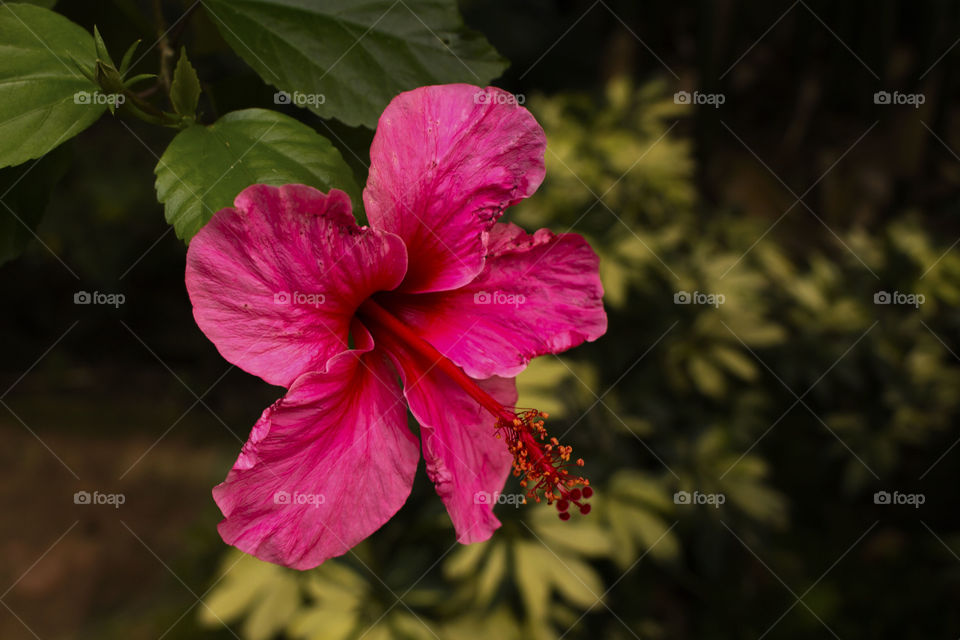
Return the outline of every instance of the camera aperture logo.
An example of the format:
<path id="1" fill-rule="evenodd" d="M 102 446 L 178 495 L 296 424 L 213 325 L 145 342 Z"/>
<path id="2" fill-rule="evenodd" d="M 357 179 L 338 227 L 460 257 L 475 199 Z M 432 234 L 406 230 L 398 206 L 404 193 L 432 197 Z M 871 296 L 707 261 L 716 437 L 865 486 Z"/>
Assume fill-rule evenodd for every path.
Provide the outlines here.
<path id="1" fill-rule="evenodd" d="M 295 492 L 291 493 L 286 491 L 279 491 L 274 494 L 273 499 L 274 503 L 280 505 L 288 505 L 292 506 L 299 505 L 309 505 L 316 508 L 325 503 L 325 494 L 320 494 Z"/>
<path id="2" fill-rule="evenodd" d="M 527 503 L 525 494 L 521 493 L 517 494 L 505 494 L 498 492 L 491 493 L 484 491 L 477 491 L 474 496 L 474 504 L 482 505 L 485 504 L 493 505 L 504 504 L 512 505 L 516 508 Z"/>
<path id="3" fill-rule="evenodd" d="M 284 91 L 279 91 L 274 93 L 274 103 L 278 105 L 287 105 L 291 104 L 302 107 L 315 106 L 325 104 L 325 95 L 320 93 L 305 93 L 297 91 L 291 93 Z"/>
<path id="4" fill-rule="evenodd" d="M 525 94 L 514 94 L 499 92 L 488 93 L 483 91 L 480 91 L 474 94 L 474 100 L 475 104 L 489 104 L 504 105 L 508 104 L 515 105 L 523 105 L 525 102 Z"/>
<path id="5" fill-rule="evenodd" d="M 117 108 L 126 102 L 126 96 L 118 93 L 105 93 L 98 91 L 89 92 L 89 91 L 76 91 L 73 97 L 74 103 L 80 105 L 109 105 Z"/>
<path id="6" fill-rule="evenodd" d="M 321 293 L 290 292 L 282 291 L 274 294 L 274 303 L 280 305 L 306 306 L 310 306 L 317 308 L 325 303 L 325 295 Z"/>
<path id="7" fill-rule="evenodd" d="M 674 100 L 675 104 L 682 105 L 692 104 L 693 105 L 706 105 L 718 108 L 725 103 L 726 99 L 724 93 L 704 93 L 697 91 L 690 92 L 684 91 L 679 91 L 674 94 Z"/>
<path id="8" fill-rule="evenodd" d="M 73 498 L 74 504 L 81 505 L 110 505 L 117 509 L 126 502 L 125 494 L 121 493 L 102 493 L 98 491 L 90 492 L 82 490 L 75 492 Z"/>
<path id="9" fill-rule="evenodd" d="M 116 308 L 125 303 L 125 295 L 121 293 L 104 293 L 96 291 L 92 292 L 82 291 L 74 292 L 73 302 L 77 305 L 108 305 Z"/>
<path id="10" fill-rule="evenodd" d="M 874 493 L 873 502 L 877 505 L 903 505 L 912 506 L 918 508 L 925 503 L 925 494 L 921 493 L 902 493 L 898 491 L 889 492 L 887 491 L 879 491 Z"/>
<path id="11" fill-rule="evenodd" d="M 899 91 L 890 92 L 881 90 L 874 93 L 873 100 L 876 105 L 906 105 L 913 106 L 916 110 L 921 105 L 925 103 L 925 94 L 921 93 L 903 93 Z"/>
<path id="12" fill-rule="evenodd" d="M 515 293 L 508 293 L 497 290 L 492 292 L 480 291 L 474 294 L 474 303 L 478 305 L 501 305 L 518 307 L 526 302 L 526 298 L 523 294 Z"/>
<path id="13" fill-rule="evenodd" d="M 704 493 L 695 490 L 692 493 L 687 491 L 678 491 L 674 494 L 673 499 L 674 503 L 678 505 L 709 505 L 718 508 L 726 502 L 725 494 L 721 493 Z"/>
<path id="14" fill-rule="evenodd" d="M 692 292 L 684 291 L 679 291 L 674 293 L 674 304 L 688 305 L 692 304 L 713 306 L 716 308 L 725 303 L 725 296 L 722 294 L 710 294 L 697 291 Z"/>
<path id="15" fill-rule="evenodd" d="M 909 293 L 904 293 L 897 291 L 890 292 L 884 291 L 879 291 L 874 294 L 874 304 L 883 305 L 908 305 L 916 308 L 925 303 L 925 297 L 923 294 Z"/>

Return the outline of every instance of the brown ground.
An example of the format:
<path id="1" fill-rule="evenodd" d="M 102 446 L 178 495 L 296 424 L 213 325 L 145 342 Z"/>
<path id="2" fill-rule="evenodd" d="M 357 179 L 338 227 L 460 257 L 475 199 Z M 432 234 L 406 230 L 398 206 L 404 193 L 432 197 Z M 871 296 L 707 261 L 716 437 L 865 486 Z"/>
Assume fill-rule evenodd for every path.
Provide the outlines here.
<path id="1" fill-rule="evenodd" d="M 0 636 L 3 640 L 97 638 L 158 638 L 193 604 L 209 585 L 217 558 L 224 548 L 214 529 L 219 514 L 210 496 L 210 488 L 222 478 L 240 444 L 203 406 L 196 406 L 144 456 L 157 439 L 194 401 L 188 394 L 172 393 L 173 399 L 127 390 L 111 399 L 88 390 L 57 393 L 22 382 L 4 400 L 43 442 L 0 405 L 0 502 L 5 516 L 0 521 L 0 601 Z M 123 506 L 74 504 L 75 491 L 125 494 Z M 193 610 L 165 638 L 199 637 Z M 198 432 L 207 436 L 196 443 Z"/>

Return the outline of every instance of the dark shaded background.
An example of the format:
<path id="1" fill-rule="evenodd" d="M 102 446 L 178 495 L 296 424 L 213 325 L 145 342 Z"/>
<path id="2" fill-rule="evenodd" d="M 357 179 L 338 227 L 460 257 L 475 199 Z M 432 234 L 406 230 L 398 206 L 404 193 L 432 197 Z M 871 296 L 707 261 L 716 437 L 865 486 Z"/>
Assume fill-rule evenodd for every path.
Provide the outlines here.
<path id="1" fill-rule="evenodd" d="M 678 344 L 705 349 L 697 318 L 671 302 L 678 283 L 654 264 L 646 285 L 630 285 L 627 303 L 612 310 L 609 336 L 572 356 L 598 365 L 595 392 L 618 386 L 616 409 L 644 419 L 642 438 L 623 438 L 615 421 L 597 406 L 571 438 L 595 465 L 599 487 L 623 466 L 658 475 L 675 466 L 689 489 L 710 485 L 685 480 L 711 474 L 690 451 L 710 424 L 720 423 L 736 456 L 749 448 L 769 465 L 768 487 L 782 497 L 788 517 L 779 523 L 743 514 L 669 514 L 683 551 L 675 563 L 643 563 L 626 573 L 611 564 L 597 564 L 611 593 L 565 637 L 769 638 L 841 637 L 955 638 L 960 632 L 960 520 L 957 515 L 958 314 L 955 300 L 960 284 L 950 249 L 958 238 L 958 75 L 960 4 L 948 2 L 755 2 L 643 3 L 606 0 L 594 2 L 463 2 L 464 15 L 513 65 L 496 85 L 543 101 L 575 92 L 600 105 L 609 81 L 626 76 L 637 86 L 662 80 L 667 98 L 676 90 L 722 93 L 727 100 L 718 110 L 704 105 L 678 117 L 669 137 L 692 144 L 694 200 L 686 240 L 664 255 L 677 272 L 701 249 L 743 251 L 783 215 L 763 243 L 777 245 L 787 259 L 807 270 L 820 259 L 844 266 L 825 307 L 842 319 L 797 311 L 777 287 L 762 291 L 764 309 L 784 328 L 784 340 L 755 347 L 732 342 L 758 369 L 752 379 L 727 382 L 720 394 L 670 378 Z M 183 285 L 184 248 L 167 226 L 153 189 L 153 166 L 173 133 L 106 117 L 69 144 L 72 163 L 54 191 L 39 237 L 22 258 L 0 267 L 2 358 L 0 362 L 0 489 L 4 513 L 0 534 L 0 638 L 62 638 L 224 638 L 232 632 L 200 628 L 193 607 L 211 583 L 224 548 L 214 529 L 219 515 L 208 490 L 223 478 L 255 418 L 282 392 L 228 365 L 196 328 Z M 203 81 L 208 120 L 235 108 L 272 105 L 273 91 L 229 52 L 201 10 L 192 17 L 182 36 Z M 873 291 L 909 287 L 932 276 L 898 252 L 901 220 L 909 220 L 944 258 L 932 304 L 912 321 L 870 304 Z M 153 42 L 150 11 L 136 3 L 62 1 L 56 9 L 88 29 L 97 23 L 111 50 L 123 51 L 135 33 Z M 356 155 L 345 153 L 362 183 L 371 134 L 292 109 L 287 112 L 351 146 Z M 439 503 L 420 477 L 413 503 L 372 542 L 387 547 L 400 531 Z M 872 275 L 852 258 L 854 230 L 877 238 L 888 255 Z M 73 505 L 74 491 L 124 492 L 127 502 L 117 510 Z M 873 504 L 872 493 L 881 490 L 923 493 L 927 502 L 918 509 Z M 879 90 L 924 94 L 922 109 L 876 105 L 871 97 Z M 125 293 L 121 308 L 73 305 L 76 290 Z M 625 233 L 616 220 L 599 209 L 583 223 L 593 239 Z M 845 329 L 839 292 L 857 297 L 873 317 Z M 636 217 L 610 206 L 641 233 L 662 225 L 638 199 Z M 911 362 L 912 345 L 935 336 L 939 353 L 921 367 Z M 810 385 L 809 412 L 797 405 L 754 449 L 752 444 Z M 542 221 L 563 231 L 571 220 L 560 210 Z M 858 430 L 845 431 L 832 415 L 856 416 Z M 170 21 L 183 11 L 176 3 L 166 3 Z M 879 323 L 862 344 L 856 339 L 876 319 Z M 861 457 L 873 476 L 851 470 Z M 140 64 L 146 72 L 158 66 L 153 55 Z"/>

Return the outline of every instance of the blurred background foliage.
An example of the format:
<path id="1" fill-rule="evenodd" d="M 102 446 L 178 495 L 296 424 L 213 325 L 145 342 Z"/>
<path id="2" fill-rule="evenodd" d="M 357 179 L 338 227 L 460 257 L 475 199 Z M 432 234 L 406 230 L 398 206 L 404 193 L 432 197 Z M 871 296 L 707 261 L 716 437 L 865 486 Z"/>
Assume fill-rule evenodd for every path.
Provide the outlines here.
<path id="1" fill-rule="evenodd" d="M 72 163 L 55 190 L 39 235 L 89 290 L 125 291 L 129 302 L 118 310 L 71 306 L 77 280 L 39 243 L 0 270 L 5 297 L 3 379 L 14 385 L 0 423 L 11 444 L 4 453 L 6 518 L 0 536 L 5 557 L 35 558 L 75 519 L 82 524 L 9 597 L 11 607 L 54 637 L 339 640 L 361 638 L 661 638 L 956 637 L 960 624 L 960 521 L 956 507 L 958 414 L 960 410 L 960 249 L 956 249 L 960 135 L 956 87 L 960 10 L 951 3 L 751 3 L 732 0 L 686 6 L 625 2 L 463 2 L 467 23 L 484 33 L 512 65 L 498 85 L 521 94 L 548 135 L 547 178 L 538 193 L 506 214 L 521 226 L 582 233 L 599 252 L 611 328 L 605 338 L 562 355 L 541 357 L 520 376 L 521 404 L 550 411 L 549 429 L 573 445 L 597 491 L 591 515 L 562 523 L 550 507 L 499 505 L 503 528 L 487 543 L 459 547 L 438 498 L 420 473 L 409 504 L 390 523 L 344 557 L 300 574 L 225 549 L 214 531 L 218 515 L 208 489 L 223 477 L 258 413 L 280 393 L 224 363 L 193 324 L 182 283 L 183 247 L 166 229 L 149 174 L 167 135 L 131 123 L 131 133 L 107 119 L 78 137 Z M 224 54 L 222 44 L 199 13 L 186 36 L 206 91 L 222 110 L 269 103 L 272 90 Z M 362 184 L 371 132 L 290 110 L 340 147 Z M 119 41 L 138 11 L 134 2 L 96 8 L 64 0 L 57 9 Z M 71 492 L 93 485 L 125 491 L 129 503 L 115 514 L 66 508 Z M 872 102 L 873 91 L 897 88 L 926 94 L 922 108 L 882 108 Z M 675 104 L 677 89 L 724 92 L 721 108 Z M 922 507 L 874 504 L 876 491 L 924 494 Z M 82 483 L 69 476 L 27 431 L 31 426 L 77 470 Z M 874 304 L 878 291 L 922 294 L 919 306 Z M 680 291 L 721 294 L 722 305 L 674 304 Z M 675 493 L 723 494 L 721 505 L 678 504 Z M 76 327 L 21 381 L 19 376 L 76 320 Z M 0 614 L 2 637 L 22 637 L 23 626 Z M 42 619 L 49 602 L 63 603 L 65 624 Z M 25 477 L 37 482 L 36 496 L 18 490 Z M 3 572 L 11 584 L 26 566 Z"/>

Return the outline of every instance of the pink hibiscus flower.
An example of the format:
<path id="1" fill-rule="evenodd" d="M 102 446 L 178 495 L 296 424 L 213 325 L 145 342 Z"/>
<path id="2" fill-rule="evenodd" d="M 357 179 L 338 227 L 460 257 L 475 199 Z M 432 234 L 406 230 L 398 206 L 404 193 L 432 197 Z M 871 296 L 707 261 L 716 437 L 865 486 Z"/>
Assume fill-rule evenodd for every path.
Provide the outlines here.
<path id="1" fill-rule="evenodd" d="M 427 473 L 444 503 L 462 544 L 486 540 L 499 525 L 489 498 L 501 491 L 512 466 L 533 499 L 555 502 L 565 520 L 571 505 L 588 512 L 589 482 L 571 472 L 570 449 L 548 437 L 538 410 L 517 411 L 515 377 L 537 355 L 561 352 L 606 331 L 597 256 L 581 236 L 540 230 L 531 236 L 515 225 L 496 222 L 506 208 L 533 194 L 544 177 L 545 134 L 534 118 L 500 89 L 457 85 L 424 87 L 397 96 L 381 116 L 371 150 L 371 168 L 363 196 L 370 227 L 357 226 L 346 194 L 335 189 L 325 194 L 304 185 L 250 186 L 235 199 L 235 207 L 223 209 L 193 238 L 187 254 L 186 283 L 198 325 L 227 360 L 270 383 L 288 388 L 286 395 L 262 413 L 228 477 L 212 493 L 225 518 L 218 527 L 224 541 L 262 559 L 300 569 L 311 568 L 352 548 L 391 518 L 409 497 L 421 448 L 407 424 L 407 406 L 418 421 Z"/>

